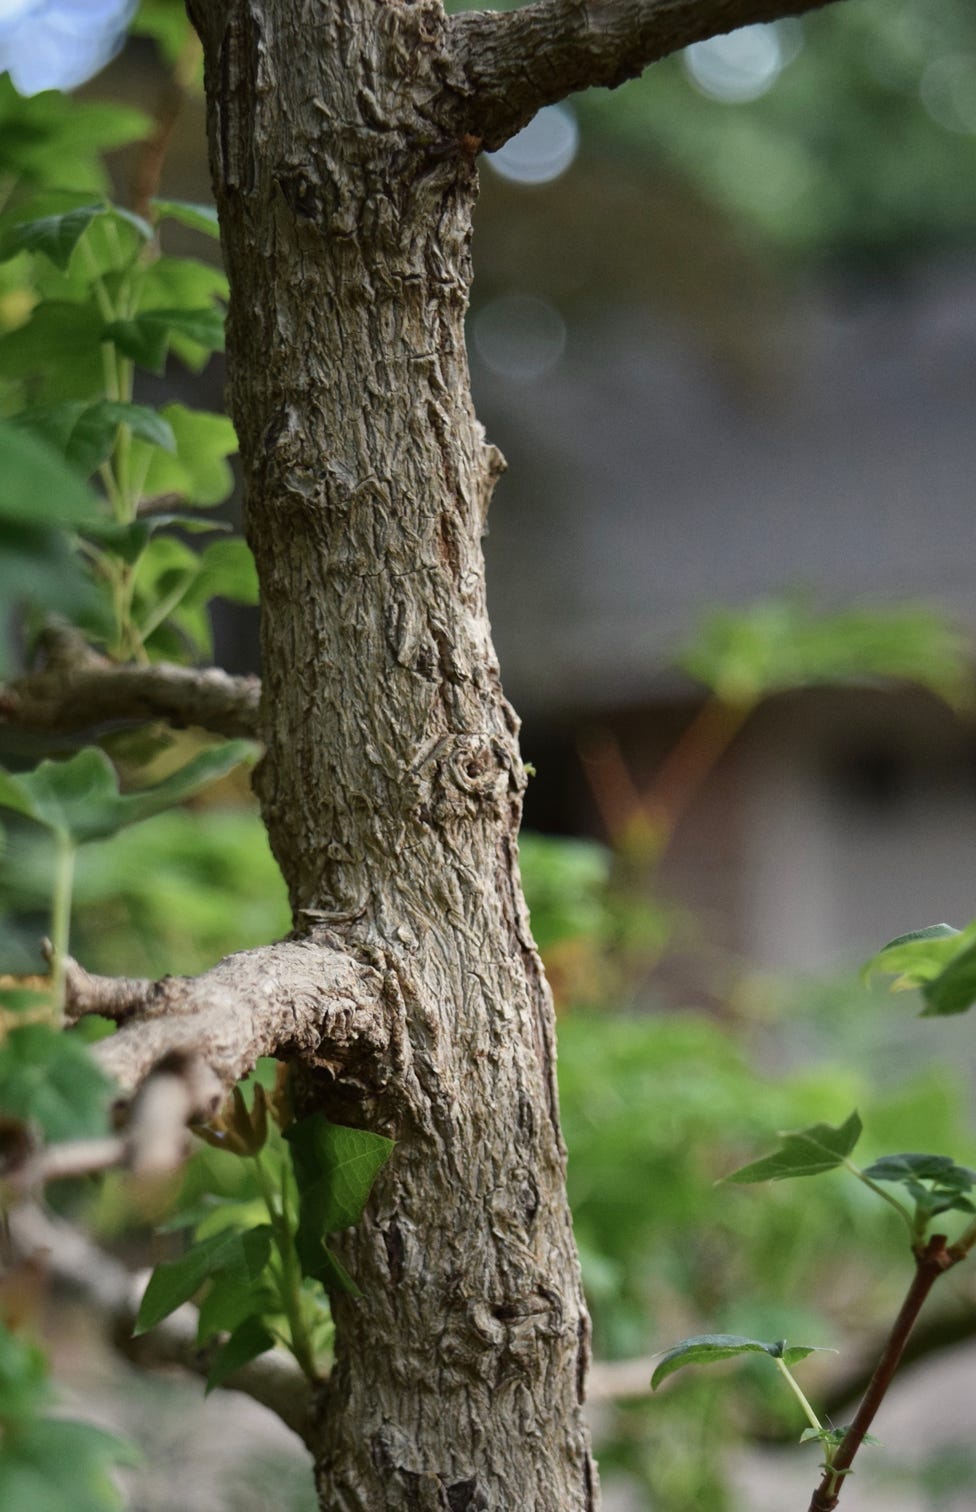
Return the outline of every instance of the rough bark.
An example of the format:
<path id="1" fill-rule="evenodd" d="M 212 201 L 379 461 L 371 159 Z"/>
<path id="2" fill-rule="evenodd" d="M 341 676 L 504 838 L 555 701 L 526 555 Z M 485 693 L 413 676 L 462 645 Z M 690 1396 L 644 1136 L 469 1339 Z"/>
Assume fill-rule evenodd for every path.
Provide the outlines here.
<path id="1" fill-rule="evenodd" d="M 521 900 L 516 843 L 524 781 L 514 715 L 502 695 L 486 612 L 480 536 L 501 457 L 485 440 L 472 409 L 463 334 L 478 149 L 500 142 L 541 106 L 589 82 L 615 83 L 682 42 L 815 3 L 730 0 L 571 3 L 553 0 L 514 15 L 447 18 L 436 0 L 189 0 L 204 43 L 212 169 L 231 290 L 227 370 L 247 489 L 246 526 L 261 583 L 265 757 L 255 778 L 272 844 L 289 888 L 297 931 L 314 941 L 326 928 L 335 947 L 382 977 L 388 1036 L 387 1078 L 307 1074 L 307 1104 L 398 1139 L 361 1222 L 336 1244 L 363 1297 L 335 1296 L 336 1360 L 314 1441 L 321 1506 L 331 1512 L 585 1511 L 599 1501 L 581 1408 L 589 1333 L 567 1208 L 555 1086 L 552 1008 Z"/>
<path id="2" fill-rule="evenodd" d="M 762 23 L 824 7 L 831 0 L 541 0 L 536 4 L 505 11 L 464 11 L 452 20 L 453 41 L 463 81 L 453 114 L 459 130 L 475 135 L 488 150 L 495 150 L 526 125 L 541 107 L 560 101 L 571 93 L 597 85 L 614 88 L 641 73 L 651 63 L 689 45 L 749 24 Z"/>
<path id="3" fill-rule="evenodd" d="M 227 367 L 247 486 L 247 530 L 261 578 L 265 756 L 256 778 L 273 847 L 288 883 L 297 925 L 313 933 L 323 925 L 386 980 L 398 1046 L 387 1090 L 368 1094 L 342 1080 L 309 1091 L 333 1116 L 394 1135 L 399 1143 L 360 1225 L 341 1239 L 341 1255 L 364 1298 L 335 1297 L 336 1358 L 316 1447 L 321 1505 L 333 1512 L 442 1508 L 592 1509 L 597 1495 L 580 1407 L 589 1336 L 566 1202 L 554 1079 L 552 1009 L 521 901 L 515 848 L 523 782 L 515 718 L 502 696 L 486 613 L 480 535 L 500 456 L 485 442 L 471 407 L 462 325 L 471 273 L 468 250 L 476 183 L 471 143 L 446 137 L 438 112 L 454 63 L 440 6 L 349 0 L 314 6 L 274 1 L 195 10 L 205 42 L 213 170 L 231 289 Z"/>

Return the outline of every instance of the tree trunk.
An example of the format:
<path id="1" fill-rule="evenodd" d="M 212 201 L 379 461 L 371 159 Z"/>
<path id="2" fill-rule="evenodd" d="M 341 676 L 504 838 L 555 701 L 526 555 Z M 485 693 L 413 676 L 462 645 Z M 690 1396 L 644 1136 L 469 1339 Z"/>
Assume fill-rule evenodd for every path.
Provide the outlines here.
<path id="1" fill-rule="evenodd" d="M 525 778 L 517 746 L 518 722 L 503 697 L 487 619 L 480 538 L 500 459 L 473 416 L 464 343 L 478 141 L 446 135 L 432 104 L 450 91 L 452 62 L 442 8 L 425 0 L 236 0 L 230 5 L 191 0 L 205 45 L 212 165 L 232 292 L 228 336 L 229 387 L 247 484 L 247 530 L 261 580 L 265 755 L 256 779 L 273 848 L 289 887 L 297 934 L 330 939 L 382 973 L 396 1052 L 382 1074 L 323 1071 L 307 1089 L 311 1103 L 337 1119 L 394 1135 L 398 1142 L 361 1223 L 336 1244 L 363 1297 L 335 1296 L 336 1363 L 322 1406 L 316 1470 L 322 1507 L 332 1512 L 431 1509 L 593 1509 L 599 1501 L 581 1408 L 589 1332 L 567 1206 L 555 1086 L 552 1007 L 521 899 L 516 840 Z"/>

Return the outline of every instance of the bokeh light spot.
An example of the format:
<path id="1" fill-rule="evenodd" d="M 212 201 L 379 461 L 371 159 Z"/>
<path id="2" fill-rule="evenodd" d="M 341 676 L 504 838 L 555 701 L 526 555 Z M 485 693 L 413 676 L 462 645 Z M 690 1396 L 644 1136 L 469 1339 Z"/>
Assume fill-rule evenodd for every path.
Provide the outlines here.
<path id="1" fill-rule="evenodd" d="M 956 54 L 936 59 L 927 66 L 920 81 L 919 94 L 922 104 L 931 118 L 944 129 L 960 134 L 976 134 L 976 54 Z"/>
<path id="2" fill-rule="evenodd" d="M 523 294 L 516 294 L 496 298 L 479 311 L 473 322 L 474 347 L 479 357 L 492 372 L 508 380 L 528 383 L 543 376 L 560 360 L 566 341 L 566 325 L 559 313 L 549 301 Z"/>
<path id="3" fill-rule="evenodd" d="M 724 103 L 745 103 L 759 98 L 773 86 L 783 69 L 801 49 L 803 37 L 800 23 L 777 23 L 745 26 L 727 35 L 715 37 L 688 47 L 683 54 L 684 65 L 691 80 L 701 93 Z"/>
<path id="4" fill-rule="evenodd" d="M 522 184 L 535 185 L 552 181 L 565 172 L 576 156 L 579 142 L 579 130 L 574 114 L 565 104 L 542 108 L 528 125 L 497 151 L 486 155 L 488 163 L 502 178 Z"/>

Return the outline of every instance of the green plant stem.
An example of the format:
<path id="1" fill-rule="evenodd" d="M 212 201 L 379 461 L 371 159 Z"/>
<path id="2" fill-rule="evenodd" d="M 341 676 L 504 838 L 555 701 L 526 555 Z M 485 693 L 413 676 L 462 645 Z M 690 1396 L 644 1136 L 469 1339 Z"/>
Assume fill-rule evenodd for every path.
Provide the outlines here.
<path id="1" fill-rule="evenodd" d="M 965 1259 L 976 1245 L 976 1219 L 967 1226 L 960 1238 L 949 1247 L 949 1253 L 957 1260 Z"/>
<path id="2" fill-rule="evenodd" d="M 76 849 L 75 842 L 64 832 L 55 832 L 55 867 L 51 903 L 50 931 L 51 935 L 51 987 L 52 1009 L 58 1028 L 63 1024 L 65 1000 L 65 964 L 69 943 L 71 907 Z"/>
<path id="3" fill-rule="evenodd" d="M 923 1304 L 936 1280 L 963 1257 L 946 1247 L 946 1235 L 934 1235 L 915 1258 L 915 1275 L 893 1325 L 886 1344 L 852 1423 L 825 1470 L 824 1475 L 810 1502 L 808 1512 L 832 1512 L 838 1503 L 843 1482 L 891 1383 L 901 1359 L 906 1343 Z"/>
<path id="4" fill-rule="evenodd" d="M 301 1306 L 301 1273 L 294 1245 L 287 1200 L 287 1169 L 283 1168 L 280 1185 L 274 1182 L 258 1155 L 252 1160 L 257 1182 L 268 1213 L 281 1264 L 279 1283 L 280 1300 L 288 1323 L 290 1348 L 303 1373 L 312 1382 L 319 1380 Z"/>
<path id="5" fill-rule="evenodd" d="M 845 1168 L 858 1178 L 860 1182 L 866 1186 L 899 1214 L 905 1223 L 913 1243 L 919 1238 L 911 1212 L 900 1202 L 871 1179 L 852 1162 L 845 1158 L 842 1163 Z"/>
<path id="6" fill-rule="evenodd" d="M 782 1358 L 774 1358 L 774 1362 L 800 1404 L 808 1423 L 818 1434 L 823 1432 L 823 1427 L 807 1398 Z"/>

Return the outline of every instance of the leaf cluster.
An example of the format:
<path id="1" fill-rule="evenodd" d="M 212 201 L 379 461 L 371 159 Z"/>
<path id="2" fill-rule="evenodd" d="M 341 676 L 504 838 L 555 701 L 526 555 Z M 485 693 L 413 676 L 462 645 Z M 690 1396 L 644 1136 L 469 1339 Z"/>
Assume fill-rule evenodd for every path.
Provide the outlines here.
<path id="1" fill-rule="evenodd" d="M 320 1115 L 292 1121 L 282 1067 L 269 1089 L 260 1078 L 268 1074 L 263 1067 L 244 1089 L 236 1088 L 216 1123 L 196 1131 L 212 1147 L 246 1168 L 231 1197 L 221 1190 L 219 1179 L 200 1190 L 188 1210 L 171 1221 L 170 1228 L 184 1224 L 193 1232 L 190 1244 L 178 1258 L 158 1265 L 149 1281 L 137 1318 L 136 1333 L 152 1329 L 188 1300 L 200 1296 L 198 1339 L 211 1350 L 207 1390 L 219 1385 L 228 1375 L 278 1343 L 289 1349 L 308 1376 L 318 1378 L 332 1336 L 325 1288 L 359 1292 L 325 1239 L 358 1221 L 378 1172 L 393 1150 L 392 1141 L 366 1131 L 333 1125 Z"/>

